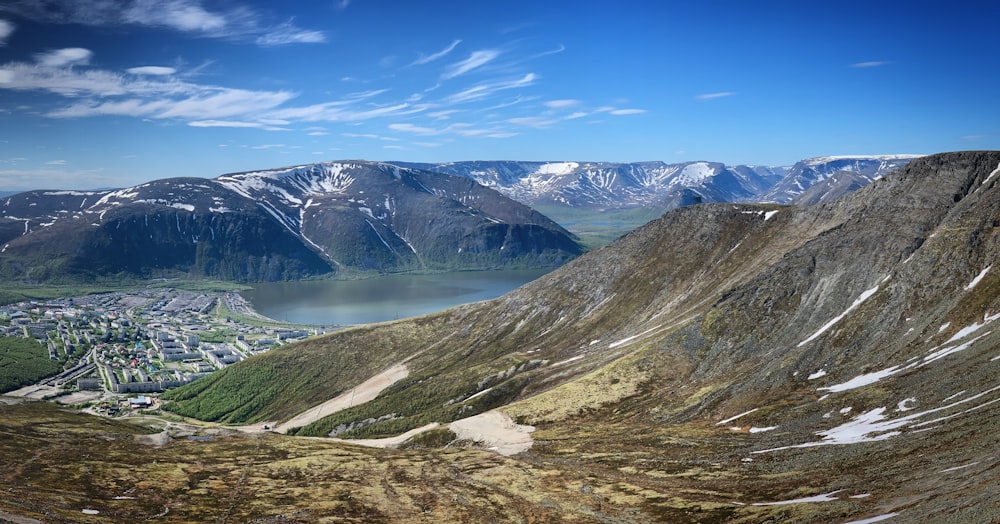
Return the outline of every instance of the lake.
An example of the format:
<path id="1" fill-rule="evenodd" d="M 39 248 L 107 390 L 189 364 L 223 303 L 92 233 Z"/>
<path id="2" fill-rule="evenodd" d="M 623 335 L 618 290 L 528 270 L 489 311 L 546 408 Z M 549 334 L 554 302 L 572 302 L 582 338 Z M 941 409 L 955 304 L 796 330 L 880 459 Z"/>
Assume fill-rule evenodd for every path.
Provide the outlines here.
<path id="1" fill-rule="evenodd" d="M 377 322 L 427 314 L 462 304 L 496 298 L 549 272 L 554 268 L 529 270 L 469 271 L 432 274 L 397 274 L 359 280 L 336 280 L 260 283 L 241 293 L 259 313 L 275 319 L 299 324 L 320 325 L 351 325 Z"/>

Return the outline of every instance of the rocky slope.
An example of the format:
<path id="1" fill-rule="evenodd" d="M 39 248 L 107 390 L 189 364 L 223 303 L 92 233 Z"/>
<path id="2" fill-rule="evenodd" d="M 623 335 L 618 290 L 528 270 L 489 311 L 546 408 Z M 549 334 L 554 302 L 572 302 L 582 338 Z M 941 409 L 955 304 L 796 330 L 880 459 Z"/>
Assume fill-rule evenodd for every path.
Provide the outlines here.
<path id="1" fill-rule="evenodd" d="M 1000 279 L 991 269 L 1000 250 L 1000 153 L 971 152 L 930 156 L 835 202 L 807 207 L 713 205 L 682 208 L 514 292 L 489 303 L 461 307 L 429 317 L 355 329 L 253 359 L 175 393 L 173 410 L 197 415 L 197 405 L 216 407 L 210 418 L 233 421 L 285 419 L 378 370 L 405 360 L 411 374 L 371 401 L 302 427 L 300 435 L 381 436 L 498 408 L 538 428 L 526 461 L 592 472 L 594 490 L 618 508 L 641 507 L 645 520 L 757 522 L 769 518 L 831 522 L 899 515 L 906 521 L 978 522 L 997 518 L 993 453 L 1000 388 L 995 382 Z M 292 373 L 265 373 L 272 388 L 247 390 L 240 410 L 219 409 L 221 396 L 239 390 L 249 376 L 266 369 L 299 369 Z"/>
<path id="2" fill-rule="evenodd" d="M 171 271 L 238 281 L 283 280 L 331 274 L 341 270 L 401 271 L 416 269 L 477 269 L 517 266 L 551 266 L 565 262 L 583 251 L 571 234 L 539 213 L 463 178 L 362 161 L 321 164 L 223 176 L 211 180 L 188 178 L 164 179 L 121 190 L 96 192 L 36 191 L 9 196 L 0 203 L 0 271 L 6 278 L 39 281 L 63 278 L 92 278 L 122 274 L 146 277 Z"/>

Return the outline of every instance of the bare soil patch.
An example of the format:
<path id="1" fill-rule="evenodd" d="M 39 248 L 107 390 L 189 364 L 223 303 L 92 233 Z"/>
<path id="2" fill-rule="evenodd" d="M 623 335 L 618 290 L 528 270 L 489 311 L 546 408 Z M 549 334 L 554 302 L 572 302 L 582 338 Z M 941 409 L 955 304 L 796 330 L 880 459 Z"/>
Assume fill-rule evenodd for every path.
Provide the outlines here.
<path id="1" fill-rule="evenodd" d="M 490 411 L 453 422 L 449 425 L 449 429 L 460 439 L 474 441 L 493 451 L 505 456 L 513 455 L 530 449 L 533 444 L 531 433 L 536 429 L 532 426 L 516 424 L 508 415 L 498 411 Z"/>
<path id="2" fill-rule="evenodd" d="M 408 376 L 409 371 L 405 365 L 398 364 L 374 376 L 352 389 L 332 399 L 310 409 L 279 425 L 275 426 L 274 430 L 280 433 L 286 433 L 289 429 L 306 425 L 338 411 L 373 400 L 384 390 L 396 382 Z"/>

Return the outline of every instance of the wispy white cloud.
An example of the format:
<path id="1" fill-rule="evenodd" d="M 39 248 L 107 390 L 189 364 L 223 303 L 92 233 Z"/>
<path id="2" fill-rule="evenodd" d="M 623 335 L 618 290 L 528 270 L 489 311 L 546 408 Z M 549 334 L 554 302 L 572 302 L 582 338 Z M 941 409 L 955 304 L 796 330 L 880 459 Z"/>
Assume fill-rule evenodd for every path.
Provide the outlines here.
<path id="1" fill-rule="evenodd" d="M 86 48 L 53 49 L 22 62 L 0 63 L 0 94 L 5 90 L 45 92 L 63 97 L 52 104 L 48 98 L 30 111 L 52 118 L 76 118 L 118 116 L 167 121 L 201 129 L 222 128 L 270 131 L 299 130 L 294 136 L 314 144 L 303 135 L 316 137 L 339 133 L 346 128 L 360 131 L 339 136 L 386 141 L 425 137 L 421 147 L 433 147 L 461 138 L 509 138 L 527 130 L 569 125 L 569 121 L 600 113 L 629 116 L 647 112 L 643 109 L 629 107 L 626 100 L 611 100 L 614 105 L 591 110 L 583 101 L 569 98 L 542 98 L 528 89 L 542 78 L 519 63 L 526 53 L 495 49 L 477 50 L 452 63 L 461 40 L 455 40 L 432 55 L 421 56 L 414 65 L 432 64 L 443 69 L 438 90 L 410 86 L 403 92 L 378 89 L 306 99 L 307 95 L 285 90 L 259 90 L 200 83 L 206 77 L 194 74 L 181 62 L 168 66 L 148 65 L 112 70 L 89 64 L 102 61 Z M 159 4 L 149 0 L 131 2 L 130 23 L 150 25 L 153 11 L 171 19 L 158 22 L 163 27 L 214 37 L 231 29 L 228 18 L 220 26 L 212 15 L 224 12 L 204 8 L 211 3 L 200 0 L 165 0 Z M 323 33 L 301 32 L 290 20 L 269 33 L 257 33 L 257 44 L 265 45 L 325 40 Z M 370 121 L 393 122 L 386 128 L 360 124 Z M 243 16 L 249 20 L 257 16 L 248 11 Z M 520 104 L 517 113 L 505 108 Z M 125 0 L 99 0 L 114 4 Z M 384 135 L 368 132 L 380 128 Z M 278 143 L 255 147 L 279 147 Z M 467 122 L 457 122 L 460 113 Z"/>
<path id="2" fill-rule="evenodd" d="M 562 53 L 566 50 L 565 46 L 561 44 L 557 48 L 539 53 L 528 58 L 530 59 L 534 59 L 550 55 Z"/>
<path id="3" fill-rule="evenodd" d="M 699 100 L 712 100 L 732 96 L 736 93 L 732 92 L 714 92 L 712 93 L 706 93 L 697 95 L 695 98 Z"/>
<path id="4" fill-rule="evenodd" d="M 124 95 L 129 93 L 154 92 L 165 94 L 172 92 L 189 90 L 181 84 L 170 82 L 159 82 L 128 78 L 115 72 L 103 70 L 84 70 L 45 66 L 39 63 L 13 62 L 0 66 L 0 76 L 7 79 L 0 84 L 0 88 L 19 90 L 46 91 L 72 97 L 79 96 L 96 96 L 100 97 Z"/>
<path id="5" fill-rule="evenodd" d="M 629 108 L 620 109 L 613 106 L 602 106 L 593 110 L 594 113 L 605 113 L 617 116 L 641 114 L 648 112 L 645 109 Z"/>
<path id="6" fill-rule="evenodd" d="M 547 128 L 558 123 L 558 120 L 552 118 L 537 116 L 533 116 L 529 117 L 516 117 L 507 119 L 506 122 L 521 126 L 534 128 L 538 129 Z"/>
<path id="7" fill-rule="evenodd" d="M 445 79 L 451 79 L 464 74 L 472 70 L 480 67 L 486 64 L 500 56 L 500 52 L 496 50 L 479 50 L 472 53 L 469 57 L 464 60 L 451 64 L 442 76 Z"/>
<path id="8" fill-rule="evenodd" d="M 617 116 L 632 115 L 643 114 L 648 111 L 644 109 L 632 108 L 626 108 L 624 109 L 616 109 L 609 111 L 609 114 Z"/>
<path id="9" fill-rule="evenodd" d="M 271 131 L 280 131 L 289 129 L 260 122 L 233 121 L 217 120 L 201 120 L 199 121 L 192 121 L 187 124 L 192 127 L 207 128 L 221 127 L 224 128 L 248 128 L 261 129 Z"/>
<path id="10" fill-rule="evenodd" d="M 439 129 L 415 125 L 408 123 L 394 123 L 387 126 L 392 130 L 428 136 L 442 134 L 446 131 Z"/>
<path id="11" fill-rule="evenodd" d="M 578 106 L 581 102 L 579 100 L 567 99 L 562 99 L 558 100 L 553 100 L 547 101 L 542 104 L 547 107 L 553 109 L 566 109 L 572 107 Z"/>
<path id="12" fill-rule="evenodd" d="M 7 40 L 14 31 L 15 29 L 15 25 L 7 20 L 0 19 L 0 46 L 5 46 Z"/>
<path id="13" fill-rule="evenodd" d="M 405 115 L 425 111 L 428 106 L 403 103 L 393 104 L 381 107 L 369 108 L 361 108 L 355 107 L 343 101 L 334 101 L 306 106 L 277 109 L 267 114 L 273 117 L 296 121 L 313 122 L 349 122 L 362 121 L 381 117 Z"/>
<path id="14" fill-rule="evenodd" d="M 57 165 L 59 166 L 68 164 L 66 160 L 61 159 L 59 160 L 53 160 L 45 162 L 46 165 Z"/>
<path id="15" fill-rule="evenodd" d="M 533 73 L 529 73 L 518 79 L 479 84 L 448 96 L 445 100 L 449 103 L 459 103 L 482 99 L 490 96 L 499 91 L 524 87 L 532 85 L 539 76 Z"/>
<path id="16" fill-rule="evenodd" d="M 75 65 L 84 65 L 88 63 L 92 55 L 90 50 L 83 48 L 64 48 L 41 53 L 35 56 L 36 62 L 43 67 L 57 68 Z"/>
<path id="17" fill-rule="evenodd" d="M 253 128 L 259 127 L 263 124 L 251 122 L 228 121 L 214 120 L 203 120 L 199 121 L 193 121 L 188 123 L 189 126 L 196 127 L 202 127 L 206 128 L 213 127 Z"/>
<path id="18" fill-rule="evenodd" d="M 386 88 L 384 89 L 377 89 L 365 91 L 355 92 L 349 93 L 343 97 L 346 100 L 350 100 L 359 101 L 372 98 L 385 93 L 390 90 Z"/>
<path id="19" fill-rule="evenodd" d="M 201 37 L 222 38 L 251 42 L 264 46 L 326 42 L 324 32 L 298 28 L 291 21 L 275 25 L 264 13 L 246 5 L 237 5 L 224 10 L 215 10 L 204 7 L 203 0 L 101 0 L 91 1 L 69 0 L 5 0 L 0 11 L 45 23 L 78 24 L 93 26 L 109 26 L 132 25 L 163 28 Z"/>
<path id="20" fill-rule="evenodd" d="M 864 62 L 860 62 L 851 64 L 850 67 L 855 68 L 868 68 L 884 66 L 890 63 L 887 61 L 866 61 Z"/>
<path id="21" fill-rule="evenodd" d="M 352 0 L 339 0 L 335 2 L 335 8 L 339 10 L 343 10 L 347 8 L 350 4 Z"/>
<path id="22" fill-rule="evenodd" d="M 110 100 L 98 102 L 91 99 L 85 100 L 64 108 L 50 112 L 48 116 L 59 118 L 77 118 L 106 115 L 127 116 L 160 119 L 175 119 L 201 121 L 210 120 L 220 120 L 257 115 L 277 107 L 291 99 L 294 95 L 289 92 L 252 91 L 226 88 L 201 88 L 189 96 L 176 99 L 151 99 L 129 98 L 121 100 Z"/>
<path id="23" fill-rule="evenodd" d="M 399 138 L 379 135 L 372 133 L 341 133 L 341 135 L 346 137 L 353 138 L 362 138 L 376 140 L 387 141 L 391 141 L 395 142 L 400 140 Z"/>
<path id="24" fill-rule="evenodd" d="M 256 43 L 262 46 L 269 47 L 283 45 L 305 43 L 322 43 L 326 42 L 326 36 L 324 32 L 315 30 L 306 30 L 299 28 L 292 23 L 291 20 L 270 30 L 256 39 Z"/>
<path id="25" fill-rule="evenodd" d="M 428 116 L 429 116 L 437 120 L 445 120 L 450 119 L 452 115 L 456 114 L 461 112 L 461 110 L 455 109 L 448 109 L 444 110 L 428 112 Z"/>
<path id="26" fill-rule="evenodd" d="M 156 66 L 143 66 L 127 69 L 125 73 L 83 66 L 91 57 L 90 51 L 82 48 L 70 48 L 37 55 L 35 63 L 15 62 L 0 65 L 0 90 L 37 91 L 55 93 L 71 100 L 68 104 L 51 108 L 43 115 L 54 118 L 80 118 L 111 115 L 141 118 L 182 120 L 196 127 L 239 127 L 269 130 L 284 130 L 286 125 L 295 122 L 357 122 L 377 118 L 415 114 L 437 107 L 441 111 L 449 111 L 433 104 L 414 101 L 374 103 L 377 97 L 387 93 L 389 89 L 376 89 L 346 94 L 334 100 L 303 106 L 288 105 L 298 94 L 288 91 L 250 90 L 195 83 L 186 80 L 190 75 L 171 68 Z"/>
<path id="27" fill-rule="evenodd" d="M 514 106 L 537 99 L 537 97 L 531 96 L 524 96 L 518 95 L 512 99 L 496 104 L 479 109 L 480 112 L 490 112 Z"/>
<path id="28" fill-rule="evenodd" d="M 131 74 L 137 75 L 164 76 L 176 74 L 176 69 L 170 67 L 158 66 L 141 66 L 127 69 L 126 71 Z"/>
<path id="29" fill-rule="evenodd" d="M 536 26 L 538 24 L 535 22 L 526 22 L 517 24 L 499 28 L 499 34 L 507 34 L 520 31 Z"/>
<path id="30" fill-rule="evenodd" d="M 439 59 L 445 56 L 455 49 L 463 40 L 455 39 L 449 46 L 438 52 L 430 55 L 424 56 L 423 55 L 412 63 L 411 65 L 421 65 L 429 63 Z"/>
<path id="31" fill-rule="evenodd" d="M 456 135 L 466 137 L 479 137 L 502 138 L 513 136 L 517 134 L 504 129 L 496 128 L 480 128 L 468 123 L 454 123 L 442 128 L 436 128 L 406 123 L 393 123 L 388 126 L 391 130 L 423 136 Z"/>
<path id="32" fill-rule="evenodd" d="M 166 27 L 185 32 L 220 33 L 230 25 L 226 17 L 219 13 L 210 12 L 201 6 L 199 2 L 192 0 L 137 0 L 121 13 L 124 22 L 157 27 Z"/>

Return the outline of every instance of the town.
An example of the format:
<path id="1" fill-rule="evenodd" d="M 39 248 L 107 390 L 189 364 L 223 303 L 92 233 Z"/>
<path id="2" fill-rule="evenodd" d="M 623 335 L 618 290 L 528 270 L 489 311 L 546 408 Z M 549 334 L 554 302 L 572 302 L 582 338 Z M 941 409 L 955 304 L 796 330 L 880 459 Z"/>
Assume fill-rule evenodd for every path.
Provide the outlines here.
<path id="1" fill-rule="evenodd" d="M 37 383 L 6 394 L 36 399 L 54 399 L 63 404 L 93 404 L 95 412 L 114 416 L 121 406 L 136 408 L 152 406 L 157 402 L 153 394 L 186 384 L 254 355 L 287 343 L 330 331 L 336 327 L 302 326 L 279 322 L 260 315 L 236 292 L 196 292 L 169 288 L 103 293 L 70 298 L 17 303 L 0 307 L 0 335 L 24 337 L 39 341 L 52 359 L 66 362 L 64 371 Z"/>

